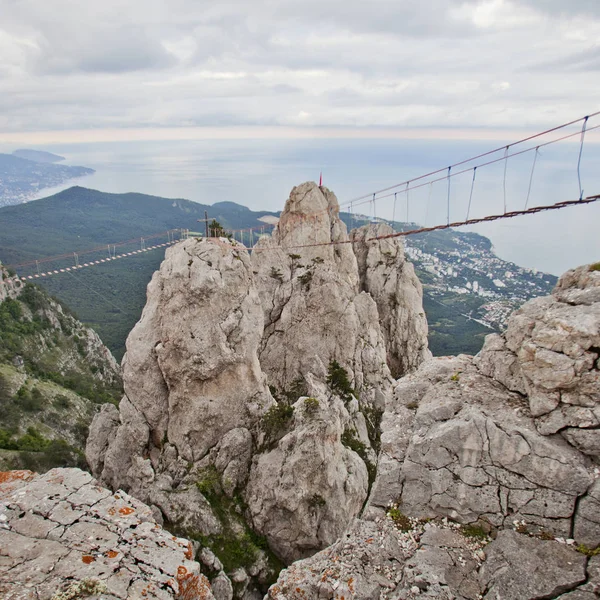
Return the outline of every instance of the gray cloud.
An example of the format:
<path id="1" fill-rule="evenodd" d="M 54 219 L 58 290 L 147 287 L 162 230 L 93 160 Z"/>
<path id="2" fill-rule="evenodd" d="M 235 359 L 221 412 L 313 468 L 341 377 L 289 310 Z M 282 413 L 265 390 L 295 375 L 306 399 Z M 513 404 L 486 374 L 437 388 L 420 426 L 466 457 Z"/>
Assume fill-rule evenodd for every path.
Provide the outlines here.
<path id="1" fill-rule="evenodd" d="M 564 0 L 521 0 L 522 3 L 540 12 L 555 15 L 559 15 L 569 17 L 575 15 L 582 15 L 600 17 L 600 3 L 596 0 L 569 0 L 568 2 Z"/>
<path id="2" fill-rule="evenodd" d="M 597 41 L 600 13 L 598 0 L 574 0 L 565 13 L 563 0 L 469 0 L 464 2 L 443 0 L 267 0 L 250 4 L 247 0 L 228 0 L 217 3 L 192 0 L 106 0 L 93 6 L 77 0 L 0 0 L 0 131 L 31 131 L 53 129 L 250 125 L 339 126 L 459 126 L 508 127 L 552 123 L 588 112 L 587 99 L 600 95 L 600 82 L 589 76 L 600 68 Z M 586 98 L 564 91 L 586 88 Z"/>
<path id="3" fill-rule="evenodd" d="M 543 70 L 550 70 L 559 69 L 563 71 L 573 70 L 576 71 L 596 71 L 600 70 L 600 46 L 594 46 L 594 47 L 567 55 L 550 61 L 544 61 L 534 66 Z"/>

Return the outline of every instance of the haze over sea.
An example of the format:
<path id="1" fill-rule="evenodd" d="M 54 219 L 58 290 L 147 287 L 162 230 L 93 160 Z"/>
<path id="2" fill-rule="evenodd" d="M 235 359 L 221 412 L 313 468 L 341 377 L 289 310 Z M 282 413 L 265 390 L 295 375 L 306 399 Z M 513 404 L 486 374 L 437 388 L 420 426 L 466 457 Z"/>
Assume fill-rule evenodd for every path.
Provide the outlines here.
<path id="1" fill-rule="evenodd" d="M 65 156 L 68 164 L 96 168 L 96 174 L 39 193 L 44 197 L 75 184 L 107 192 L 136 192 L 213 204 L 222 201 L 233 201 L 255 210 L 281 210 L 292 186 L 307 180 L 317 181 L 322 170 L 324 184 L 335 192 L 341 203 L 503 145 L 497 141 L 354 139 L 324 139 L 274 140 L 251 140 L 150 141 L 60 144 L 35 147 Z M 461 229 L 477 232 L 491 238 L 498 256 L 524 266 L 559 275 L 571 267 L 600 260 L 600 203 L 507 220 Z M 505 192 L 508 211 L 522 209 L 526 201 L 533 159 L 533 152 L 508 160 L 505 183 L 503 161 L 478 170 L 474 189 L 471 218 L 503 212 Z M 542 205 L 579 198 L 577 174 L 578 141 L 572 141 L 541 148 L 535 168 L 529 206 Z M 408 220 L 429 226 L 446 222 L 447 181 L 440 181 L 409 193 Z M 584 196 L 600 193 L 600 144 L 587 141 L 580 166 Z M 465 218 L 473 176 L 471 172 L 451 179 L 451 221 Z M 394 197 L 376 202 L 376 217 L 392 218 Z M 406 221 L 406 195 L 398 188 L 395 219 Z M 370 204 L 355 207 L 355 212 L 372 215 Z M 0 153 L 15 149 L 2 144 Z M 502 152 L 489 158 L 502 158 Z M 531 143 L 513 151 L 535 145 Z"/>

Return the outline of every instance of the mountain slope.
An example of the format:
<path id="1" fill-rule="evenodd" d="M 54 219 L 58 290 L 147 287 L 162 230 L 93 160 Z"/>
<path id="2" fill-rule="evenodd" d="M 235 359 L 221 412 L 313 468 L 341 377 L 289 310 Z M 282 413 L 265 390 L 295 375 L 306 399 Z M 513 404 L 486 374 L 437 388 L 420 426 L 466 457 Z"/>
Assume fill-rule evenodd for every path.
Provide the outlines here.
<path id="1" fill-rule="evenodd" d="M 87 428 L 93 416 L 97 404 L 108 402 L 119 403 L 122 387 L 119 367 L 96 333 L 82 325 L 63 305 L 51 298 L 41 288 L 28 284 L 18 290 L 11 290 L 7 294 L 1 281 L 0 307 L 0 467 L 23 467 L 43 470 L 55 466 L 84 465 L 81 452 L 87 435 Z M 0 265 L 3 278 L 7 275 Z"/>

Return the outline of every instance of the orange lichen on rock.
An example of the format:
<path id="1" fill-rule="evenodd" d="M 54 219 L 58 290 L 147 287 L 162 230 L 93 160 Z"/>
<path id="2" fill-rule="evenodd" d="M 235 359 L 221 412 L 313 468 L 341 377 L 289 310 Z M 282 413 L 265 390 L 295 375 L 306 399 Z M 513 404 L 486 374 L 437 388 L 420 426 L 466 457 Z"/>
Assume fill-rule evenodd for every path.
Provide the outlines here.
<path id="1" fill-rule="evenodd" d="M 28 481 L 36 475 L 32 471 L 26 470 L 12 470 L 14 471 L 0 472 L 0 484 L 8 483 L 19 480 Z"/>
<path id="2" fill-rule="evenodd" d="M 123 507 L 119 509 L 119 512 L 120 514 L 125 516 L 133 513 L 136 510 L 130 507 Z"/>
<path id="3" fill-rule="evenodd" d="M 188 543 L 186 551 L 184 553 L 185 558 L 189 560 L 192 560 L 193 556 L 193 549 L 192 545 L 190 541 L 188 541 Z"/>
<path id="4" fill-rule="evenodd" d="M 179 566 L 177 572 L 177 578 L 178 590 L 176 600 L 205 600 L 211 596 L 209 580 L 203 575 L 199 575 L 192 573 L 188 573 L 187 569 L 183 566 Z"/>
<path id="5" fill-rule="evenodd" d="M 95 557 L 94 557 L 90 555 L 85 555 L 83 556 L 82 557 L 82 562 L 86 564 L 90 564 L 96 560 Z"/>
<path id="6" fill-rule="evenodd" d="M 106 555 L 108 558 L 112 559 L 117 557 L 119 553 L 117 551 L 111 550 L 107 552 Z"/>

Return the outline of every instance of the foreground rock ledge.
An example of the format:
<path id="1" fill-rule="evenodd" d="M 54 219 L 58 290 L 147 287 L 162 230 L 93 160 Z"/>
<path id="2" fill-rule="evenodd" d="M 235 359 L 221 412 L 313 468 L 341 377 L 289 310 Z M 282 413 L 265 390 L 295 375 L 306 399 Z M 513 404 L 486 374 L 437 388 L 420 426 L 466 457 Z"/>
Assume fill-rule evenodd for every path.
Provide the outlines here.
<path id="1" fill-rule="evenodd" d="M 114 493 L 101 486 L 89 474 L 78 469 L 53 469 L 42 476 L 28 471 L 0 472 L 0 597 L 4 600 L 61 600 L 65 598 L 99 597 L 105 600 L 128 599 L 152 599 L 209 600 L 213 598 L 208 581 L 200 572 L 200 565 L 192 560 L 193 550 L 189 541 L 172 536 L 157 524 L 147 506 L 121 491 Z"/>

